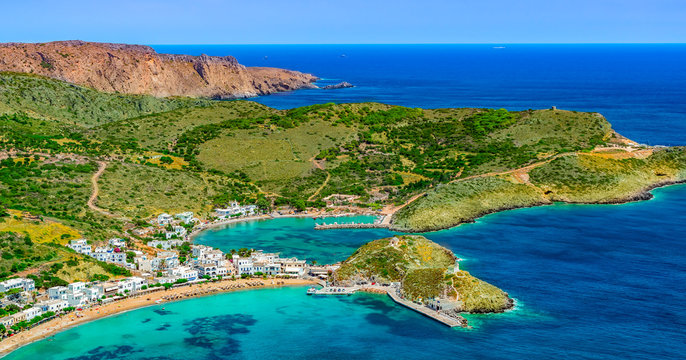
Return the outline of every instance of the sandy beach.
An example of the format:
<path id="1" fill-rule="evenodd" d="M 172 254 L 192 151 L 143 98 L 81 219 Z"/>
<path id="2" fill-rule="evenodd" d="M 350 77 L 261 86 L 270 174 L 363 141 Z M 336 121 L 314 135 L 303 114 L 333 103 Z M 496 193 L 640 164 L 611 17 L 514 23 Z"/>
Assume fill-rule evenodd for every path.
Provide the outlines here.
<path id="1" fill-rule="evenodd" d="M 236 280 L 226 280 L 209 283 L 186 286 L 147 293 L 107 304 L 96 306 L 59 317 L 36 327 L 0 341 L 0 356 L 4 356 L 13 351 L 27 344 L 46 338 L 59 332 L 81 324 L 128 311 L 148 306 L 155 305 L 157 300 L 161 304 L 184 299 L 240 290 L 288 286 L 300 286 L 316 284 L 314 281 L 299 279 L 238 279 Z"/>

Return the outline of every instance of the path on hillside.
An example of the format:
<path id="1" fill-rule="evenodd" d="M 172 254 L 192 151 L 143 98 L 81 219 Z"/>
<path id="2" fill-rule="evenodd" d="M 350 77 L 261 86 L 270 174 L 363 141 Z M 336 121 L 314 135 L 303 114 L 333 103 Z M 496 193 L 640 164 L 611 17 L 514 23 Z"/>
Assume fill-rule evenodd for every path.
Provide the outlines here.
<path id="1" fill-rule="evenodd" d="M 98 181 L 99 179 L 106 169 L 108 163 L 104 161 L 97 161 L 99 167 L 96 173 L 95 172 L 91 178 L 92 188 L 92 193 L 87 203 L 88 207 L 93 210 L 102 214 L 109 217 L 117 217 L 117 215 L 113 214 L 106 210 L 99 207 L 95 203 L 99 194 L 99 190 Z"/>
<path id="2" fill-rule="evenodd" d="M 307 200 L 308 201 L 313 201 L 316 196 L 323 190 L 328 183 L 331 177 L 330 173 L 328 172 L 327 171 L 327 176 L 325 180 L 322 184 Z"/>
<path id="3" fill-rule="evenodd" d="M 321 192 L 328 183 L 329 180 L 331 176 L 329 172 L 327 170 L 327 177 L 323 183 L 307 200 L 308 201 L 313 201 L 316 196 Z M 313 157 L 309 159 L 315 166 L 317 168 L 321 170 L 326 171 L 319 161 L 316 160 L 316 157 L 313 156 Z"/>
<path id="4" fill-rule="evenodd" d="M 498 172 L 492 172 L 470 176 L 450 181 L 449 184 L 478 178 L 495 176 L 513 174 L 515 178 L 523 183 L 534 187 L 542 193 L 544 192 L 532 184 L 528 181 L 528 172 L 533 169 L 548 163 L 558 158 L 578 154 L 575 152 L 571 152 L 569 153 L 565 153 L 557 154 L 545 160 L 541 161 L 519 168 Z M 419 198 L 424 196 L 427 192 L 425 191 L 414 196 L 407 200 L 406 202 L 399 206 L 394 206 L 384 209 L 383 213 L 385 213 L 384 223 L 390 224 L 391 219 L 394 213 L 407 206 Z"/>

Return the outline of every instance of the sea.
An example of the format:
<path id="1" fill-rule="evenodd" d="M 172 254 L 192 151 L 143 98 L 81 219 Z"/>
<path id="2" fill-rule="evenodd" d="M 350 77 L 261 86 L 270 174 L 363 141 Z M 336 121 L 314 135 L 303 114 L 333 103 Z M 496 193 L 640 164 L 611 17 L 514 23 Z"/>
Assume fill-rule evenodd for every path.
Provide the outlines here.
<path id="1" fill-rule="evenodd" d="M 456 228 L 423 234 L 462 257 L 461 268 L 507 291 L 516 301 L 515 309 L 502 314 L 468 315 L 472 329 L 451 329 L 393 303 L 384 295 L 360 294 L 344 297 L 308 297 L 302 287 L 244 291 L 187 300 L 127 312 L 70 329 L 10 353 L 6 359 L 78 360 L 95 359 L 318 359 L 684 359 L 686 355 L 686 184 L 652 190 L 653 200 L 619 205 L 577 205 L 561 204 L 495 213 Z M 346 81 L 357 87 L 337 90 L 301 90 L 252 99 L 280 110 L 317 103 L 375 101 L 414 107 L 479 107 L 517 109 L 557 108 L 603 113 L 618 132 L 638 142 L 653 145 L 686 145 L 686 45 L 597 45 L 209 45 L 153 46 L 159 52 L 234 56 L 244 65 L 283 67 L 316 74 L 322 85 Z M 313 218 L 283 218 L 228 225 L 201 233 L 195 241 L 226 250 L 251 247 L 326 263 L 342 260 L 367 241 L 394 234 L 382 229 L 315 231 Z"/>

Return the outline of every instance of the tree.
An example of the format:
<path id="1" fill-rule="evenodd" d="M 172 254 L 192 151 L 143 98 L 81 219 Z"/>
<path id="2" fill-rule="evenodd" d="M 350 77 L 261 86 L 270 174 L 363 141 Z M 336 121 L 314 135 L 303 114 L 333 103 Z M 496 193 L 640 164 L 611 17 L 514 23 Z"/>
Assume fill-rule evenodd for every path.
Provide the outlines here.
<path id="1" fill-rule="evenodd" d="M 126 252 L 126 259 L 127 263 L 134 263 L 135 253 L 131 251 L 127 251 L 129 252 Z"/>

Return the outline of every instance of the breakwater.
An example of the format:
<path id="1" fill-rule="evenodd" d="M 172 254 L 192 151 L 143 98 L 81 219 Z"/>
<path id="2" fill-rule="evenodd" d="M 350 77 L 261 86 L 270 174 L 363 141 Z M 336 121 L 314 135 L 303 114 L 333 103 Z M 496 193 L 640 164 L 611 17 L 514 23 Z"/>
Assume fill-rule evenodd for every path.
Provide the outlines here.
<path id="1" fill-rule="evenodd" d="M 388 228 L 390 224 L 380 223 L 344 223 L 340 224 L 336 223 L 331 224 L 327 224 L 316 224 L 314 228 L 316 230 L 342 229 L 361 229 L 384 228 Z"/>

